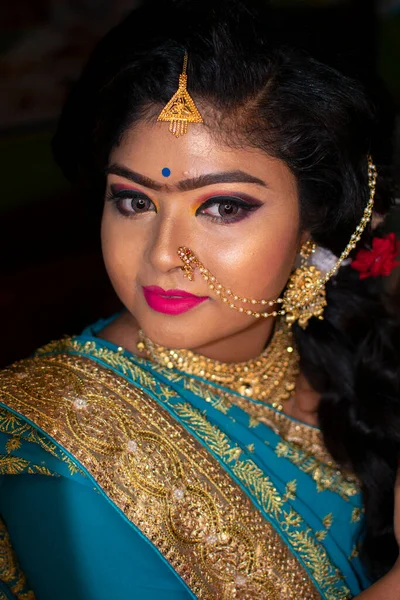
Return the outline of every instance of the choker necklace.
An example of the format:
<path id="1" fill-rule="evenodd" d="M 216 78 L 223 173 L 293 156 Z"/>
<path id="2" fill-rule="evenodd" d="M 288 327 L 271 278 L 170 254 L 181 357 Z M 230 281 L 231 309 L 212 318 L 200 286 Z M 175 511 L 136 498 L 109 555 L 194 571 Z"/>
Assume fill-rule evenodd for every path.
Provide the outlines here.
<path id="1" fill-rule="evenodd" d="M 299 373 L 299 357 L 294 344 L 293 333 L 284 321 L 278 321 L 272 338 L 266 349 L 257 357 L 248 361 L 233 363 L 225 363 L 197 354 L 190 350 L 182 349 L 171 349 L 158 345 L 145 336 L 140 329 L 137 345 L 138 351 L 158 365 L 166 369 L 175 369 L 191 376 L 195 376 L 206 379 L 208 383 L 213 383 L 227 388 L 239 394 L 255 400 L 260 400 L 272 405 L 275 409 L 282 410 L 284 402 L 290 398 L 295 388 L 296 379 Z"/>

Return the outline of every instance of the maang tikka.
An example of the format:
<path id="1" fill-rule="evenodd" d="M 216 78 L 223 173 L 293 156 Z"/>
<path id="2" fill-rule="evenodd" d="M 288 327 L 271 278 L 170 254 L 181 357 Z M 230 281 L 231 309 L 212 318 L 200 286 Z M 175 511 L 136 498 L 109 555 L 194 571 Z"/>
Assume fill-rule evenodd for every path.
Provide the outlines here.
<path id="1" fill-rule="evenodd" d="M 369 199 L 360 222 L 341 255 L 337 257 L 327 250 L 318 246 L 311 240 L 307 241 L 303 246 L 300 252 L 301 261 L 290 277 L 282 298 L 268 300 L 264 299 L 252 299 L 235 294 L 232 290 L 223 286 L 209 270 L 203 265 L 190 248 L 182 246 L 178 248 L 178 254 L 183 263 L 182 269 L 185 276 L 192 282 L 195 270 L 199 269 L 200 275 L 207 283 L 209 288 L 225 303 L 232 309 L 256 318 L 263 318 L 285 316 L 286 322 L 290 326 L 297 322 L 304 330 L 313 316 L 323 320 L 324 310 L 327 304 L 325 286 L 329 279 L 334 276 L 356 246 L 372 216 L 374 203 L 377 174 L 376 168 L 370 156 L 368 158 L 368 182 L 370 193 Z M 261 310 L 254 310 L 256 305 L 261 305 Z M 266 311 L 267 307 L 273 308 L 271 312 Z"/>
<path id="2" fill-rule="evenodd" d="M 185 51 L 182 73 L 179 78 L 179 86 L 177 91 L 163 109 L 158 117 L 157 121 L 170 122 L 169 130 L 176 138 L 187 133 L 188 123 L 203 123 L 203 119 L 187 89 L 187 73 L 188 55 Z"/>

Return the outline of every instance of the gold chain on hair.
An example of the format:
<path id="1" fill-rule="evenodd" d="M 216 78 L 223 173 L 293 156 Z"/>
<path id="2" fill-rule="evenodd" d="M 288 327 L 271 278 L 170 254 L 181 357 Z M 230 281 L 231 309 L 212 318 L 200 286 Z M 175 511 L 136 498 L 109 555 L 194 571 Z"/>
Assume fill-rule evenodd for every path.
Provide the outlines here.
<path id="1" fill-rule="evenodd" d="M 169 131 L 176 137 L 186 134 L 188 129 L 188 123 L 203 123 L 203 119 L 187 89 L 187 74 L 188 54 L 185 52 L 182 72 L 179 78 L 179 86 L 177 91 L 163 109 L 157 119 L 157 121 L 170 122 Z"/>
<path id="2" fill-rule="evenodd" d="M 307 307 L 307 316 L 302 320 L 305 327 L 311 315 L 322 318 L 323 310 L 326 304 L 324 288 L 329 279 L 336 274 L 341 265 L 355 247 L 371 218 L 374 204 L 377 174 L 376 168 L 370 156 L 368 162 L 368 182 L 370 193 L 370 197 L 360 222 L 342 253 L 333 267 L 324 276 L 316 267 L 303 265 L 293 273 L 286 291 L 282 298 L 274 299 L 252 299 L 235 294 L 231 289 L 226 287 L 207 269 L 190 248 L 183 246 L 178 248 L 178 255 L 183 263 L 182 269 L 186 278 L 193 282 L 195 269 L 199 269 L 200 275 L 214 293 L 232 309 L 256 318 L 266 318 L 286 315 L 286 319 L 290 325 L 301 318 L 301 310 Z M 262 309 L 257 311 L 237 305 L 238 302 L 242 304 L 247 304 L 274 307 L 274 311 L 268 312 Z M 305 252 L 309 254 L 315 251 L 316 245 L 308 241 L 305 246 Z"/>

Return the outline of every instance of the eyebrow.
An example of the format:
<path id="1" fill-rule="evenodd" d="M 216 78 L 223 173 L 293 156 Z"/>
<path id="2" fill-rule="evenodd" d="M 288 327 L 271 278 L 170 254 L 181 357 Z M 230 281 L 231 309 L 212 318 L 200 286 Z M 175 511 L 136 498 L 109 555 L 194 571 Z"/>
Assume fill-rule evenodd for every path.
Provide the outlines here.
<path id="1" fill-rule="evenodd" d="M 131 170 L 124 166 L 115 163 L 109 166 L 106 170 L 106 174 L 114 174 L 125 178 L 135 183 L 154 190 L 159 191 L 164 190 L 169 191 L 175 188 L 181 191 L 189 191 L 210 185 L 224 183 L 250 183 L 266 187 L 268 187 L 264 181 L 250 174 L 240 170 L 225 171 L 201 175 L 194 178 L 181 180 L 174 186 L 167 184 L 161 184 L 146 176 Z"/>

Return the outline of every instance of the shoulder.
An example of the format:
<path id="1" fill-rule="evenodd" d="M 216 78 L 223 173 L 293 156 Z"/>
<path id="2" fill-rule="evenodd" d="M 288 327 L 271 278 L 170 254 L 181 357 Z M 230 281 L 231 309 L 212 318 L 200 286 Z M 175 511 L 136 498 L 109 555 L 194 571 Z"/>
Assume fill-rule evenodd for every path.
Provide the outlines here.
<path id="1" fill-rule="evenodd" d="M 0 475 L 13 475 L 36 474 L 51 476 L 60 476 L 85 478 L 84 474 L 64 450 L 43 432 L 25 419 L 23 415 L 18 414 L 3 405 L 0 409 Z"/>
<path id="2" fill-rule="evenodd" d="M 78 352 L 79 346 L 75 340 L 68 337 L 55 341 L 37 350 L 33 356 L 16 362 L 0 371 L 0 402 L 12 408 L 16 400 L 29 402 L 30 392 L 34 391 L 36 395 L 44 395 L 56 380 L 62 388 L 69 385 L 63 374 L 62 364 L 68 362 L 79 362 L 79 357 L 77 353 L 74 359 L 74 349 Z"/>
<path id="3" fill-rule="evenodd" d="M 11 472 L 8 466 L 13 463 L 15 469 L 32 468 L 25 461 L 31 461 L 31 454 L 48 452 L 39 458 L 47 465 L 51 454 L 57 460 L 61 458 L 64 465 L 52 465 L 59 473 L 66 465 L 71 467 L 72 461 L 66 461 L 66 455 L 77 457 L 82 448 L 94 437 L 95 441 L 109 433 L 109 429 L 120 425 L 124 419 L 123 414 L 131 401 L 143 403 L 145 399 L 150 403 L 163 392 L 160 386 L 133 356 L 126 356 L 123 351 L 89 334 L 53 342 L 38 350 L 33 357 L 15 363 L 0 372 L 0 452 L 7 467 L 6 472 Z M 14 461 L 9 455 L 15 456 L 15 450 L 22 462 Z M 79 457 L 75 462 L 79 466 Z"/>
<path id="4" fill-rule="evenodd" d="M 41 424 L 54 422 L 55 427 L 58 413 L 64 410 L 66 405 L 78 397 L 80 392 L 85 386 L 83 375 L 83 366 L 88 359 L 84 355 L 85 343 L 76 338 L 63 338 L 37 350 L 32 357 L 19 361 L 0 371 L 0 406 L 24 419 L 28 422 L 35 422 L 39 429 Z"/>
<path id="5" fill-rule="evenodd" d="M 69 392 L 68 378 L 62 371 L 62 355 L 59 361 L 52 361 L 44 349 L 39 351 L 37 356 L 19 361 L 0 371 L 0 475 L 36 474 L 72 476 L 78 474 L 84 477 L 79 468 L 52 436 L 51 421 L 56 421 L 52 397 L 64 398 Z M 58 344 L 60 351 L 67 341 L 52 342 L 53 347 Z"/>
<path id="6" fill-rule="evenodd" d="M 146 373 L 146 361 L 132 354 L 128 351 L 96 336 L 84 333 L 75 337 L 67 337 L 49 344 L 35 352 L 34 356 L 15 363 L 0 372 L 0 404 L 26 417 L 39 425 L 46 423 L 46 431 L 52 435 L 52 431 L 57 429 L 57 422 L 64 417 L 65 413 L 82 409 L 85 404 L 104 406 L 104 398 L 110 395 L 119 396 L 120 388 L 131 384 L 136 392 L 140 389 L 143 394 L 147 387 L 153 393 L 155 385 L 154 377 Z"/>

